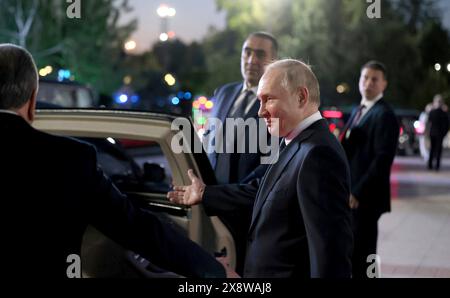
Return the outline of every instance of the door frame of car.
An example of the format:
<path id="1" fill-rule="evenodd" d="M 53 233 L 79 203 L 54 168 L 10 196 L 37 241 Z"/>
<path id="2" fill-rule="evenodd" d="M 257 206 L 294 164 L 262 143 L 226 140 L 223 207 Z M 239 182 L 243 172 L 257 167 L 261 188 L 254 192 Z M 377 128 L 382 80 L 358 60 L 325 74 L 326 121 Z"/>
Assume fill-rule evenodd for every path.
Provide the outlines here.
<path id="1" fill-rule="evenodd" d="M 146 141 L 156 141 L 160 146 L 171 168 L 174 185 L 187 185 L 191 183 L 186 170 L 191 169 L 208 184 L 215 183 L 215 175 L 204 152 L 200 153 L 183 153 L 177 154 L 172 151 L 171 144 L 173 137 L 177 134 L 182 133 L 185 140 L 200 141 L 189 118 L 190 130 L 172 130 L 172 123 L 176 116 L 158 114 L 147 112 L 85 109 L 56 109 L 52 110 L 37 110 L 36 116 L 33 126 L 37 129 L 51 134 L 74 137 L 86 137 L 101 138 L 105 137 L 130 139 Z M 166 200 L 168 207 L 177 208 L 184 208 L 187 212 L 186 224 L 183 228 L 187 229 L 187 234 L 189 238 L 211 252 L 222 251 L 225 247 L 231 266 L 235 266 L 236 258 L 234 241 L 232 235 L 218 217 L 208 217 L 201 205 L 189 207 L 175 205 Z M 159 202 L 166 197 L 162 194 L 158 194 Z M 186 131 L 190 131 L 190 136 L 185 135 Z M 188 145 L 193 149 L 193 143 Z M 208 233 L 213 233 L 212 237 Z"/>

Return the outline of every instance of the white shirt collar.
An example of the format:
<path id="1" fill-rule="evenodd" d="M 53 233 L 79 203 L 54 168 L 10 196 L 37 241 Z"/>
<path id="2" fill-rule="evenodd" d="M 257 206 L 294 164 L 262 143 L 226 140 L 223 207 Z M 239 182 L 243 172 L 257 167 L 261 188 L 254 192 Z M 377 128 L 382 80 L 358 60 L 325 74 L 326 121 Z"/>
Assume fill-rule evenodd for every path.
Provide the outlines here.
<path id="1" fill-rule="evenodd" d="M 9 110 L 0 109 L 0 113 L 5 113 L 14 115 L 18 115 L 19 114 L 13 111 Z"/>
<path id="2" fill-rule="evenodd" d="M 381 93 L 372 100 L 368 100 L 367 98 L 363 97 L 360 104 L 365 106 L 365 112 L 366 112 L 377 102 L 383 97 L 383 93 Z"/>
<path id="3" fill-rule="evenodd" d="M 244 82 L 243 87 L 243 88 L 241 92 L 241 93 L 245 93 L 248 90 L 252 91 L 255 96 L 256 96 L 257 92 L 258 86 L 253 86 L 255 87 L 248 88 L 246 84 Z"/>
<path id="4" fill-rule="evenodd" d="M 288 144 L 304 130 L 306 129 L 314 123 L 322 118 L 321 114 L 318 110 L 317 112 L 308 117 L 299 123 L 296 128 L 294 128 L 285 138 L 285 142 L 287 146 Z"/>

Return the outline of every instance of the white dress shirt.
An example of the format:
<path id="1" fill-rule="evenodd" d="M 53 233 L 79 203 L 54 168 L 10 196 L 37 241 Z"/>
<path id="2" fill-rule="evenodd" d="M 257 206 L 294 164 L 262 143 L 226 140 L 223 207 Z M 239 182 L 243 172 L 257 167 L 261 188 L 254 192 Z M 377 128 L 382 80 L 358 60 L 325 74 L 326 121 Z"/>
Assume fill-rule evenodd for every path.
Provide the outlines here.
<path id="1" fill-rule="evenodd" d="M 370 109 L 383 97 L 383 93 L 381 93 L 372 100 L 368 100 L 367 98 L 363 97 L 360 104 L 365 106 L 366 107 L 362 110 L 361 115 L 358 122 L 360 122 Z"/>
<path id="2" fill-rule="evenodd" d="M 287 146 L 288 144 L 304 130 L 310 126 L 314 123 L 322 119 L 321 113 L 318 110 L 317 112 L 308 117 L 299 123 L 296 128 L 295 128 L 286 136 L 284 140 Z"/>
<path id="3" fill-rule="evenodd" d="M 244 84 L 243 88 L 240 94 L 234 103 L 230 111 L 229 115 L 233 115 L 233 113 L 237 110 L 244 99 L 247 91 L 252 91 L 253 94 L 249 100 L 249 102 L 245 110 L 246 115 L 257 100 L 257 95 L 256 97 L 258 87 L 257 86 L 250 88 L 249 88 Z"/>
<path id="4" fill-rule="evenodd" d="M 13 111 L 9 110 L 0 109 L 0 113 L 5 113 L 14 115 L 18 115 L 19 114 Z"/>

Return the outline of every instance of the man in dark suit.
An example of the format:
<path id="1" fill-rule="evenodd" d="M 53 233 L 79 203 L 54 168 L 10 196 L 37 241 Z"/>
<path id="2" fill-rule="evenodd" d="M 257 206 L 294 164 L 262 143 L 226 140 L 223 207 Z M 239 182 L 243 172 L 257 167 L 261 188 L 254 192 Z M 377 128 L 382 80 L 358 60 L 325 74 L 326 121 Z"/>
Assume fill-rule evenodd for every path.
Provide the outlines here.
<path id="1" fill-rule="evenodd" d="M 277 58 L 278 44 L 275 38 L 268 33 L 262 32 L 255 32 L 248 36 L 243 45 L 241 56 L 241 73 L 245 81 L 227 84 L 217 89 L 214 94 L 215 108 L 211 117 L 215 117 L 224 123 L 227 118 L 235 119 L 240 118 L 244 120 L 251 118 L 258 119 L 258 114 L 259 104 L 257 100 L 256 93 L 259 81 L 264 72 L 266 65 Z M 251 153 L 247 152 L 243 153 L 227 153 L 227 148 L 223 148 L 224 153 L 211 152 L 208 156 L 215 171 L 217 179 L 219 184 L 229 184 L 242 182 L 254 169 L 260 165 L 260 161 L 261 153 Z M 247 148 L 250 137 L 247 133 L 244 135 L 234 135 L 235 139 L 244 137 Z M 226 147 L 227 143 L 233 143 L 225 139 L 222 145 Z M 221 132 L 211 131 L 208 132 L 212 134 Z"/>
<path id="2" fill-rule="evenodd" d="M 2 207 L 4 211 L 2 218 L 2 271 L 9 276 L 24 276 L 50 278 L 67 278 L 68 259 L 71 254 L 80 256 L 81 242 L 87 225 L 91 224 L 106 235 L 123 246 L 139 253 L 146 257 L 157 266 L 186 276 L 197 277 L 225 276 L 222 265 L 197 245 L 168 225 L 160 221 L 155 215 L 137 208 L 114 186 L 97 165 L 96 151 L 92 146 L 72 139 L 50 135 L 36 130 L 30 125 L 34 118 L 38 80 L 36 67 L 30 54 L 22 48 L 8 44 L 0 44 L 0 134 L 2 142 L 0 149 L 0 164 L 1 173 L 0 184 Z"/>
<path id="3" fill-rule="evenodd" d="M 214 114 L 210 115 L 225 124 L 227 118 L 247 120 L 255 120 L 257 125 L 259 104 L 256 95 L 258 83 L 267 65 L 277 57 L 278 45 L 276 40 L 271 34 L 264 32 L 256 32 L 249 35 L 243 45 L 241 55 L 241 73 L 244 81 L 224 85 L 216 90 L 213 97 L 215 104 Z M 250 152 L 250 143 L 254 141 L 255 134 L 251 134 L 249 129 L 242 130 L 236 129 L 232 140 L 223 137 L 222 142 L 218 141 L 217 134 L 224 136 L 217 128 L 213 130 L 214 126 L 210 126 L 207 133 L 216 147 L 221 147 L 223 153 L 219 153 L 215 150 L 208 155 L 216 175 L 218 184 L 231 184 L 246 183 L 253 179 L 261 178 L 267 168 L 254 172 L 261 163 L 262 151 Z M 243 205 L 231 213 L 222 208 L 222 198 L 212 193 L 210 197 L 208 193 L 204 196 L 210 198 L 205 200 L 203 205 L 207 214 L 212 216 L 217 215 L 229 229 L 233 236 L 235 241 L 237 253 L 238 272 L 242 271 L 245 252 L 246 238 L 246 231 L 250 223 L 252 202 L 250 205 Z M 253 203 L 256 187 L 250 197 L 237 196 L 236 200 L 246 201 L 250 198 Z M 243 144 L 243 150 L 238 151 L 236 145 L 239 139 Z M 224 124 L 224 131 L 228 128 Z M 260 143 L 257 137 L 255 142 Z"/>
<path id="4" fill-rule="evenodd" d="M 265 119 L 270 134 L 282 137 L 285 148 L 280 151 L 278 160 L 270 166 L 261 181 L 252 213 L 252 219 L 248 235 L 248 246 L 243 277 L 350 277 L 352 245 L 351 214 L 348 202 L 350 191 L 350 174 L 344 151 L 338 141 L 329 131 L 328 126 L 318 110 L 320 103 L 319 87 L 316 77 L 308 66 L 297 60 L 287 59 L 273 63 L 268 67 L 259 84 L 258 95 L 260 102 L 259 116 Z M 185 204 L 197 203 L 204 189 L 198 178 L 190 172 L 193 185 L 178 187 L 168 196 L 174 201 Z"/>
<path id="5" fill-rule="evenodd" d="M 444 137 L 446 136 L 449 130 L 449 115 L 443 109 L 444 103 L 440 94 L 435 96 L 433 103 L 433 110 L 430 111 L 428 118 L 427 127 L 428 125 L 427 131 L 429 132 L 430 140 L 430 153 L 428 163 L 428 167 L 431 171 L 433 168 L 437 171 L 439 171 Z"/>
<path id="6" fill-rule="evenodd" d="M 367 278 L 368 256 L 376 254 L 378 227 L 378 220 L 383 212 L 390 212 L 390 171 L 396 151 L 399 133 L 399 127 L 396 116 L 391 108 L 383 98 L 383 93 L 387 86 L 386 69 L 384 65 L 375 61 L 371 61 L 362 66 L 359 83 L 359 88 L 362 98 L 360 106 L 354 110 L 343 132 L 341 140 L 349 161 L 352 180 L 351 187 L 350 205 L 353 211 L 354 248 L 353 259 L 353 278 Z"/>

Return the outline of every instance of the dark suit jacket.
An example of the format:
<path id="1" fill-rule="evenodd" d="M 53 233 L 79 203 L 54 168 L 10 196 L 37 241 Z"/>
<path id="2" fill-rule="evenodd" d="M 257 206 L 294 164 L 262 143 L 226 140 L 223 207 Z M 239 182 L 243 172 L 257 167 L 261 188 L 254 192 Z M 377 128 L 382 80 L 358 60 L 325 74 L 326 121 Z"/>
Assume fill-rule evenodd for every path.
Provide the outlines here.
<path id="1" fill-rule="evenodd" d="M 387 103 L 381 98 L 367 113 L 361 120 L 352 130 L 348 139 L 343 139 L 342 143 L 348 158 L 352 179 L 352 193 L 359 201 L 359 209 L 361 212 L 368 213 L 378 216 L 385 212 L 390 211 L 390 175 L 391 167 L 396 151 L 399 133 L 399 127 L 397 119 L 393 111 Z"/>
<path id="2" fill-rule="evenodd" d="M 244 262 L 247 231 L 250 223 L 251 215 L 251 211 L 257 187 L 254 187 L 250 192 L 246 191 L 240 193 L 234 192 L 232 196 L 235 199 L 236 205 L 232 206 L 233 213 L 223 209 L 223 202 L 228 205 L 228 200 L 223 195 L 230 194 L 225 186 L 223 193 L 219 193 L 208 191 L 203 195 L 205 211 L 210 215 L 217 215 L 229 229 L 234 237 L 236 243 L 237 255 L 237 272 L 242 273 L 243 266 Z M 245 183 L 250 180 L 254 180 L 262 177 L 264 171 L 254 171 L 260 165 L 262 153 L 212 153 L 208 156 L 215 172 L 218 184 L 225 185 L 241 183 Z M 210 116 L 219 119 L 224 124 L 235 102 L 239 96 L 243 87 L 243 83 L 231 83 L 218 88 L 215 92 L 213 100 L 215 101 L 215 113 Z M 244 118 L 244 120 L 251 118 L 255 119 L 259 130 L 258 118 L 259 102 L 256 100 Z M 250 143 L 254 141 L 253 136 L 246 130 L 244 142 L 246 148 L 249 148 Z M 267 132 L 268 137 L 267 141 L 270 141 L 270 136 Z M 256 139 L 257 145 L 260 139 Z M 230 173 L 226 176 L 222 173 Z M 231 188 L 240 186 L 236 185 Z"/>
<path id="3" fill-rule="evenodd" d="M 260 165 L 260 161 L 261 153 L 235 153 L 231 154 L 225 153 L 212 153 L 208 156 L 216 173 L 219 184 L 227 184 L 240 182 L 248 176 L 254 169 Z M 231 83 L 221 87 L 216 90 L 214 95 L 215 107 L 215 113 L 211 116 L 220 119 L 222 123 L 225 123 L 225 119 L 229 116 L 230 111 L 234 103 L 238 98 L 243 87 L 243 83 Z M 220 163 L 227 165 L 231 174 L 231 178 L 218 175 L 218 170 L 217 165 L 219 159 L 226 159 L 226 163 Z M 244 120 L 251 118 L 258 120 L 259 101 L 256 101 L 250 109 Z M 250 141 L 249 134 L 246 132 L 245 139 L 245 144 L 247 148 Z"/>
<path id="4" fill-rule="evenodd" d="M 194 243 L 158 219 L 155 215 L 137 208 L 121 194 L 97 166 L 95 149 L 90 145 L 68 138 L 54 136 L 35 130 L 19 116 L 4 113 L 0 113 L 0 135 L 2 142 L 0 148 L 0 160 L 1 170 L 0 189 L 3 213 L 2 220 L 2 271 L 10 276 L 28 274 L 32 277 L 65 277 L 67 268 L 66 257 L 71 254 L 80 254 L 81 241 L 87 225 L 91 224 L 106 235 L 123 246 L 141 254 L 160 267 L 187 276 L 223 276 L 224 270 L 218 262 Z"/>
<path id="5" fill-rule="evenodd" d="M 431 111 L 428 118 L 429 130 L 430 136 L 441 138 L 444 138 L 448 132 L 449 128 L 449 115 L 444 111 L 440 108 Z"/>
<path id="6" fill-rule="evenodd" d="M 350 174 L 344 151 L 335 137 L 330 133 L 325 119 L 316 122 L 302 132 L 280 153 L 279 160 L 268 169 L 261 183 L 253 211 L 252 222 L 250 227 L 246 261 L 244 273 L 244 277 L 351 277 L 351 256 L 353 244 L 351 226 L 351 215 L 348 202 L 350 191 Z"/>

